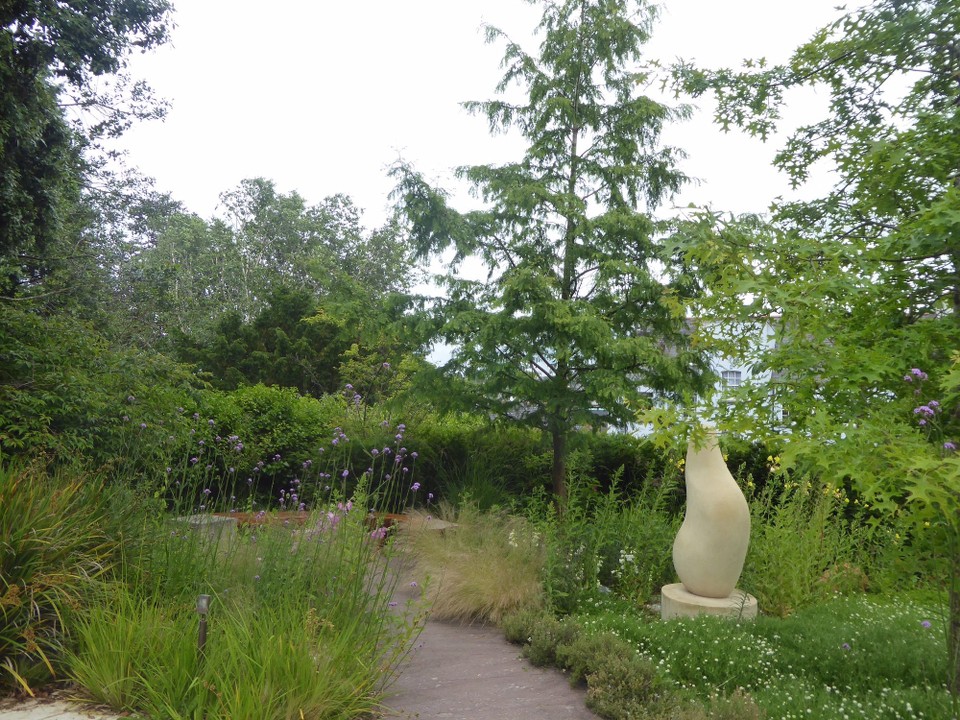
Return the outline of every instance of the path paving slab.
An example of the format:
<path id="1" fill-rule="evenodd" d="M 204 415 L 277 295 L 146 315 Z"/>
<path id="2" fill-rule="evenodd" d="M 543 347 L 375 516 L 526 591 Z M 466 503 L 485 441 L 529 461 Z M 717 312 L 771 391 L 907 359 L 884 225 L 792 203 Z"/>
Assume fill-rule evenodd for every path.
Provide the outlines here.
<path id="1" fill-rule="evenodd" d="M 506 642 L 501 631 L 493 627 L 467 626 L 429 620 L 403 666 L 401 675 L 390 688 L 384 702 L 387 707 L 383 717 L 398 720 L 577 720 L 596 720 L 597 716 L 585 707 L 584 689 L 571 687 L 566 676 L 556 670 L 535 668 L 520 657 L 519 648 Z"/>

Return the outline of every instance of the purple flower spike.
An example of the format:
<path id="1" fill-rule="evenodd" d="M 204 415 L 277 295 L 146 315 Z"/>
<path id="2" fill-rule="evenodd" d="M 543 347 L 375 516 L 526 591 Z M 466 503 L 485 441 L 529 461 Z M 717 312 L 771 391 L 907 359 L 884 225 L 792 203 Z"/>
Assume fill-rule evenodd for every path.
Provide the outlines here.
<path id="1" fill-rule="evenodd" d="M 948 441 L 943 443 L 943 449 L 949 451 L 955 451 L 957 448 L 956 444 L 950 441 Z"/>
<path id="2" fill-rule="evenodd" d="M 932 625 L 931 621 L 927 620 L 924 620 L 920 623 L 923 628 L 927 629 L 931 627 Z"/>
<path id="3" fill-rule="evenodd" d="M 848 651 L 852 648 L 851 647 L 848 643 L 843 643 L 841 646 L 842 649 L 846 651 Z"/>
<path id="4" fill-rule="evenodd" d="M 912 382 L 912 376 L 908 374 L 903 376 L 903 380 L 906 382 Z"/>
<path id="5" fill-rule="evenodd" d="M 410 489 L 414 492 L 415 492 L 419 490 L 421 486 L 419 482 L 414 482 Z"/>

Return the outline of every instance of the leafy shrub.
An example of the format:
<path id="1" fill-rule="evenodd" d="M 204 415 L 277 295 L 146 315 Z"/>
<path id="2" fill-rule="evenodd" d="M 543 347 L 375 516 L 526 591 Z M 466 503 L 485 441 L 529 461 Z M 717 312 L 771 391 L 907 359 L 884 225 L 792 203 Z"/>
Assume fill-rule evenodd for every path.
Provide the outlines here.
<path id="1" fill-rule="evenodd" d="M 443 497 L 457 504 L 465 489 L 482 510 L 501 502 L 508 493 L 522 493 L 549 482 L 550 460 L 542 433 L 530 429 L 494 423 L 480 416 L 464 414 L 449 414 L 444 416 L 428 415 L 411 428 L 411 441 L 416 443 L 420 453 L 423 476 L 432 478 Z M 498 488 L 498 493 L 489 494 L 486 488 Z"/>
<path id="2" fill-rule="evenodd" d="M 633 653 L 625 655 L 607 655 L 598 659 L 599 664 L 587 678 L 586 706 L 602 717 L 617 720 L 635 718 L 656 718 L 664 715 L 677 704 L 672 689 L 658 674 L 656 667 L 649 661 Z"/>
<path id="3" fill-rule="evenodd" d="M 559 665 L 570 673 L 570 682 L 575 683 L 588 680 L 589 676 L 602 667 L 607 657 L 615 655 L 620 656 L 628 656 L 637 654 L 635 648 L 615 635 L 607 632 L 595 633 L 578 632 L 571 640 L 559 643 L 556 650 L 556 658 Z"/>
<path id="4" fill-rule="evenodd" d="M 558 619 L 550 615 L 543 615 L 533 623 L 528 630 L 529 634 L 522 651 L 523 656 L 529 660 L 533 665 L 543 667 L 548 666 L 565 667 L 561 661 L 562 648 L 573 644 L 581 634 L 582 630 L 580 626 L 570 618 Z"/>
<path id="5" fill-rule="evenodd" d="M 799 608 L 843 590 L 864 589 L 865 577 L 856 565 L 855 550 L 861 537 L 844 515 L 847 498 L 843 491 L 833 486 L 793 480 L 785 475 L 783 484 L 770 483 L 760 492 L 751 494 L 751 541 L 744 568 L 741 584 L 757 597 L 759 605 L 764 612 L 784 616 Z"/>
<path id="6" fill-rule="evenodd" d="M 669 503 L 676 487 L 674 483 L 662 483 L 658 486 L 650 485 L 630 498 L 625 498 L 615 477 L 609 489 L 601 494 L 585 478 L 590 459 L 580 454 L 580 477 L 570 484 L 569 494 L 561 512 L 557 511 L 550 498 L 543 494 L 533 496 L 526 501 L 526 513 L 543 529 L 548 545 L 544 584 L 551 607 L 561 614 L 576 612 L 585 602 L 604 588 L 611 589 L 620 596 L 641 604 L 646 603 L 657 589 L 672 578 L 672 546 L 680 519 L 665 512 L 664 506 Z"/>
<path id="7" fill-rule="evenodd" d="M 44 317 L 6 305 L 0 313 L 0 407 L 4 407 L 0 425 L 0 448 L 6 456 L 44 457 L 74 465 L 81 456 L 97 467 L 122 459 L 128 398 L 137 399 L 138 424 L 156 425 L 174 407 L 188 404 L 201 385 L 189 370 L 158 354 L 133 350 L 116 351 L 95 329 L 65 315 Z"/>
<path id="8" fill-rule="evenodd" d="M 507 641 L 516 644 L 523 644 L 529 641 L 534 626 L 548 612 L 542 608 L 527 607 L 504 615 L 500 626 Z"/>

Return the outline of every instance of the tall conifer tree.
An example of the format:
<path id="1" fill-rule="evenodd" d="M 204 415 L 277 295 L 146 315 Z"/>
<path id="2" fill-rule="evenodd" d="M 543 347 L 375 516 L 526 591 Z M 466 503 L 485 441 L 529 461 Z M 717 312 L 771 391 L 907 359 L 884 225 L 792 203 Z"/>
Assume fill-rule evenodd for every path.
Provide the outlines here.
<path id="1" fill-rule="evenodd" d="M 453 355 L 442 372 L 464 380 L 472 407 L 542 428 L 551 436 L 553 451 L 552 482 L 556 494 L 564 495 L 570 432 L 579 426 L 629 422 L 653 393 L 677 394 L 702 383 L 703 362 L 685 347 L 685 300 L 697 288 L 692 278 L 665 253 L 657 238 L 661 228 L 650 213 L 665 199 L 677 191 L 686 178 L 674 166 L 681 152 L 658 144 L 663 124 L 684 115 L 645 96 L 640 51 L 654 20 L 654 8 L 641 0 L 565 0 L 544 3 L 538 54 L 530 54 L 495 27 L 487 29 L 488 40 L 506 44 L 498 100 L 464 103 L 467 109 L 488 119 L 491 132 L 517 131 L 527 142 L 525 153 L 515 163 L 462 167 L 457 172 L 486 204 L 484 210 L 462 213 L 449 207 L 446 192 L 432 187 L 409 165 L 396 166 L 397 197 L 421 258 L 455 250 L 451 271 L 439 278 L 448 293 L 432 307 L 437 337 L 454 346 Z M 455 272 L 466 257 L 480 258 L 489 273 L 485 283 L 464 279 Z M 526 93 L 517 104 L 503 97 L 515 85 Z"/>

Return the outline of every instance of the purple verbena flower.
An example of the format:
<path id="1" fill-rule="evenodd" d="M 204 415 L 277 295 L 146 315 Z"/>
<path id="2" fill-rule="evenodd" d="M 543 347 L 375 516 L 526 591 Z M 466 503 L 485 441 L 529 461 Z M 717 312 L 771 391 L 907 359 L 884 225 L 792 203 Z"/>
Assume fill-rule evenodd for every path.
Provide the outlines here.
<path id="1" fill-rule="evenodd" d="M 414 492 L 415 492 L 419 490 L 421 486 L 419 482 L 414 482 L 410 489 Z"/>
<path id="2" fill-rule="evenodd" d="M 955 451 L 957 448 L 956 444 L 950 441 L 948 441 L 943 443 L 943 449 L 947 451 Z"/>
<path id="3" fill-rule="evenodd" d="M 920 623 L 923 628 L 927 629 L 931 627 L 932 625 L 931 621 L 927 620 L 924 620 Z"/>

